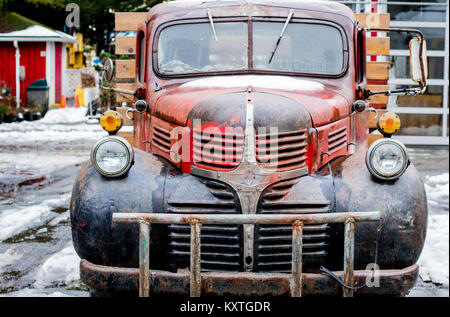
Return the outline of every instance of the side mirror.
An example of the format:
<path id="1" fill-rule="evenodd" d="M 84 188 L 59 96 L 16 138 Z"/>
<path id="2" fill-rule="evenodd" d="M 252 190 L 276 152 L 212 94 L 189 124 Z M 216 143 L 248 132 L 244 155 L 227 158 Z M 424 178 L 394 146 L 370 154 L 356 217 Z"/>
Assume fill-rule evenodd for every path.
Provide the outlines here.
<path id="1" fill-rule="evenodd" d="M 419 84 L 422 88 L 426 88 L 426 81 L 428 77 L 427 47 L 425 39 L 419 37 L 415 37 L 411 39 L 409 44 L 410 50 L 410 59 L 411 75 L 411 79 Z"/>

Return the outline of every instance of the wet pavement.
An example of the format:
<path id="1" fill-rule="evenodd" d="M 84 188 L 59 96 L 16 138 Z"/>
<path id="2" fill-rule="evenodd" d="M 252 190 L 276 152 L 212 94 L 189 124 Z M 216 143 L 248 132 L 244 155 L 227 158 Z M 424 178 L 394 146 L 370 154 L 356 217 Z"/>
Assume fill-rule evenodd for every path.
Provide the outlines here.
<path id="1" fill-rule="evenodd" d="M 36 122 L 16 124 L 0 124 L 0 296 L 88 296 L 87 288 L 79 281 L 79 259 L 72 246 L 69 215 L 68 208 L 73 182 L 83 162 L 88 160 L 91 146 L 105 133 L 96 125 L 89 125 L 82 123 L 68 125 L 48 124 Z M 449 158 L 448 147 L 417 147 L 410 149 L 411 158 L 420 172 L 425 183 L 429 200 L 430 216 L 427 243 L 419 263 L 424 271 L 415 288 L 411 291 L 410 296 L 448 296 L 448 217 L 449 213 L 448 200 L 448 180 Z"/>

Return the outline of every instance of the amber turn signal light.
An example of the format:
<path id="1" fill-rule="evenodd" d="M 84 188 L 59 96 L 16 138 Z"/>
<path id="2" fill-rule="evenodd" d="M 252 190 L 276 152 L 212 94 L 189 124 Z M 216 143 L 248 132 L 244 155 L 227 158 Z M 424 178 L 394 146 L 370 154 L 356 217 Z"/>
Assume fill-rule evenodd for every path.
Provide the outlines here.
<path id="1" fill-rule="evenodd" d="M 389 136 L 395 133 L 399 130 L 401 126 L 401 122 L 399 117 L 397 114 L 390 112 L 385 112 L 380 118 L 377 125 L 378 125 L 378 129 L 383 135 L 388 136 Z"/>
<path id="2" fill-rule="evenodd" d="M 119 131 L 122 126 L 123 122 L 123 120 L 121 116 L 118 112 L 110 110 L 107 110 L 100 118 L 100 123 L 101 127 L 111 135 L 113 135 Z"/>

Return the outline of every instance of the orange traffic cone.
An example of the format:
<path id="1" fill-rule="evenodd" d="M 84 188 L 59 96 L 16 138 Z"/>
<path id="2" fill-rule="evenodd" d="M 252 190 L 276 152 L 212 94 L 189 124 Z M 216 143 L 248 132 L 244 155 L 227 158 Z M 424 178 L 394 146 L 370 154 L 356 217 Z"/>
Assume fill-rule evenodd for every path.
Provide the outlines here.
<path id="1" fill-rule="evenodd" d="M 66 108 L 66 99 L 64 95 L 61 95 L 61 98 L 60 109 Z"/>
<path id="2" fill-rule="evenodd" d="M 77 95 L 76 94 L 74 104 L 74 108 L 79 108 L 80 107 L 79 102 L 79 96 Z"/>

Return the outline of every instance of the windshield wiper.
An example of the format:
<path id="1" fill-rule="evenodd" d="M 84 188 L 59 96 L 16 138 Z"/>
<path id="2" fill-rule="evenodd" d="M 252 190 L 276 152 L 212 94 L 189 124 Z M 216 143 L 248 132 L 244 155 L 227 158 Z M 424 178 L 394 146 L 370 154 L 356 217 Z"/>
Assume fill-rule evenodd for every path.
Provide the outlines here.
<path id="1" fill-rule="evenodd" d="M 211 13 L 211 11 L 209 10 L 207 10 L 207 13 L 211 27 L 213 34 L 215 38 L 216 42 L 218 42 L 218 38 L 216 32 L 213 19 Z"/>
<path id="2" fill-rule="evenodd" d="M 272 53 L 268 63 L 270 64 L 271 63 L 274 56 L 284 35 L 284 33 L 287 27 L 291 20 L 295 10 L 291 9 L 286 21 L 282 30 L 277 41 L 273 52 Z"/>

